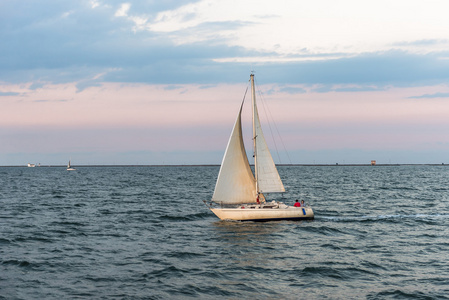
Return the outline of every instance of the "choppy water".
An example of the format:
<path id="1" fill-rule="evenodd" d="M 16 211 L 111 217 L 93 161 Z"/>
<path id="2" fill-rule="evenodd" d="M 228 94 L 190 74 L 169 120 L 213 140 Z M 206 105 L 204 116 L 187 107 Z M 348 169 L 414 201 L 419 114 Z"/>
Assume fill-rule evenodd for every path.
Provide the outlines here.
<path id="1" fill-rule="evenodd" d="M 397 166 L 356 167 L 340 166 L 336 167 L 280 167 L 280 172 L 288 191 L 283 201 L 293 203 L 295 198 L 304 199 L 314 207 L 316 217 L 315 221 L 248 223 L 219 221 L 201 202 L 211 198 L 219 167 L 80 167 L 74 172 L 68 172 L 63 168 L 0 168 L 0 298 L 5 299 L 243 299 L 449 299 L 449 168 L 444 166 Z"/>

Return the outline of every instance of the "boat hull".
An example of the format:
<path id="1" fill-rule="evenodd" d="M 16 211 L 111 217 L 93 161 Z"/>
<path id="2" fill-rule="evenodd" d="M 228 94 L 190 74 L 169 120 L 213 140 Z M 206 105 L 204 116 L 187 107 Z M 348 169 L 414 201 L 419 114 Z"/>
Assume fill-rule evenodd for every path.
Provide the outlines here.
<path id="1" fill-rule="evenodd" d="M 250 221 L 265 221 L 288 220 L 309 220 L 314 219 L 314 215 L 313 211 L 311 207 L 306 207 L 268 208 L 244 208 L 241 207 L 237 208 L 209 208 L 216 216 L 222 220 Z"/>

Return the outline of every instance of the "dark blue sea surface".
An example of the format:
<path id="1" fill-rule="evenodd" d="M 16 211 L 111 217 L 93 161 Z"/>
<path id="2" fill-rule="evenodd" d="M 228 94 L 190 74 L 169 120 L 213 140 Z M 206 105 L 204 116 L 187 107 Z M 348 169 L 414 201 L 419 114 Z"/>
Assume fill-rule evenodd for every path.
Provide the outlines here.
<path id="1" fill-rule="evenodd" d="M 449 166 L 280 166 L 279 171 L 287 190 L 284 195 L 267 195 L 269 200 L 276 199 L 292 205 L 295 199 L 303 199 L 314 208 L 316 218 L 312 221 L 242 222 L 219 221 L 201 201 L 211 199 L 219 167 L 77 167 L 77 171 L 69 172 L 60 167 L 0 167 L 0 299 L 11 299 L 449 299 Z"/>

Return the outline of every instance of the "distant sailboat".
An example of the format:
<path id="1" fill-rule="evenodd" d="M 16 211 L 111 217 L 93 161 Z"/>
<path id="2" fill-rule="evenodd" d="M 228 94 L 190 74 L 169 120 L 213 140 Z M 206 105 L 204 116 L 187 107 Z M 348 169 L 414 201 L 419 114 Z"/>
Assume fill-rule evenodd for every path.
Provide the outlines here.
<path id="1" fill-rule="evenodd" d="M 75 168 L 71 167 L 71 164 L 70 159 L 67 166 L 67 171 L 71 171 L 76 170 Z"/>
<path id="2" fill-rule="evenodd" d="M 35 167 L 35 164 L 28 163 L 28 167 Z"/>
<path id="3" fill-rule="evenodd" d="M 250 74 L 252 94 L 252 110 L 254 155 L 254 164 L 255 174 L 253 175 L 246 153 L 243 141 L 241 117 L 243 102 L 241 106 L 223 158 L 212 200 L 215 204 L 209 204 L 210 210 L 222 220 L 258 221 L 281 220 L 291 220 L 314 219 L 314 214 L 311 207 L 295 207 L 286 205 L 281 202 L 266 202 L 264 193 L 286 192 L 265 140 L 260 123 L 255 97 L 254 74 Z M 216 207 L 218 203 L 221 207 Z"/>

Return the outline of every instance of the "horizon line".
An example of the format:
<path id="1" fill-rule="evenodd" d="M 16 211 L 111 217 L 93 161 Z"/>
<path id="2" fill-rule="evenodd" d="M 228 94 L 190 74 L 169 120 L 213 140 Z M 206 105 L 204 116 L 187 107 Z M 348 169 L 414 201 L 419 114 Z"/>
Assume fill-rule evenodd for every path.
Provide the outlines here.
<path id="1" fill-rule="evenodd" d="M 72 167 L 220 167 L 220 164 L 91 164 L 77 164 Z M 397 163 L 377 164 L 373 165 L 369 164 L 346 163 L 322 164 L 312 163 L 314 164 L 275 164 L 280 167 L 285 166 L 368 166 L 372 167 L 383 166 L 443 166 L 449 166 L 449 164 L 441 163 L 442 164 L 434 163 Z M 39 166 L 35 166 L 32 168 L 49 167 L 62 167 L 66 168 L 66 165 L 41 165 Z M 24 167 L 29 168 L 27 165 L 0 165 L 0 167 Z M 254 166 L 253 163 L 249 165 Z"/>

